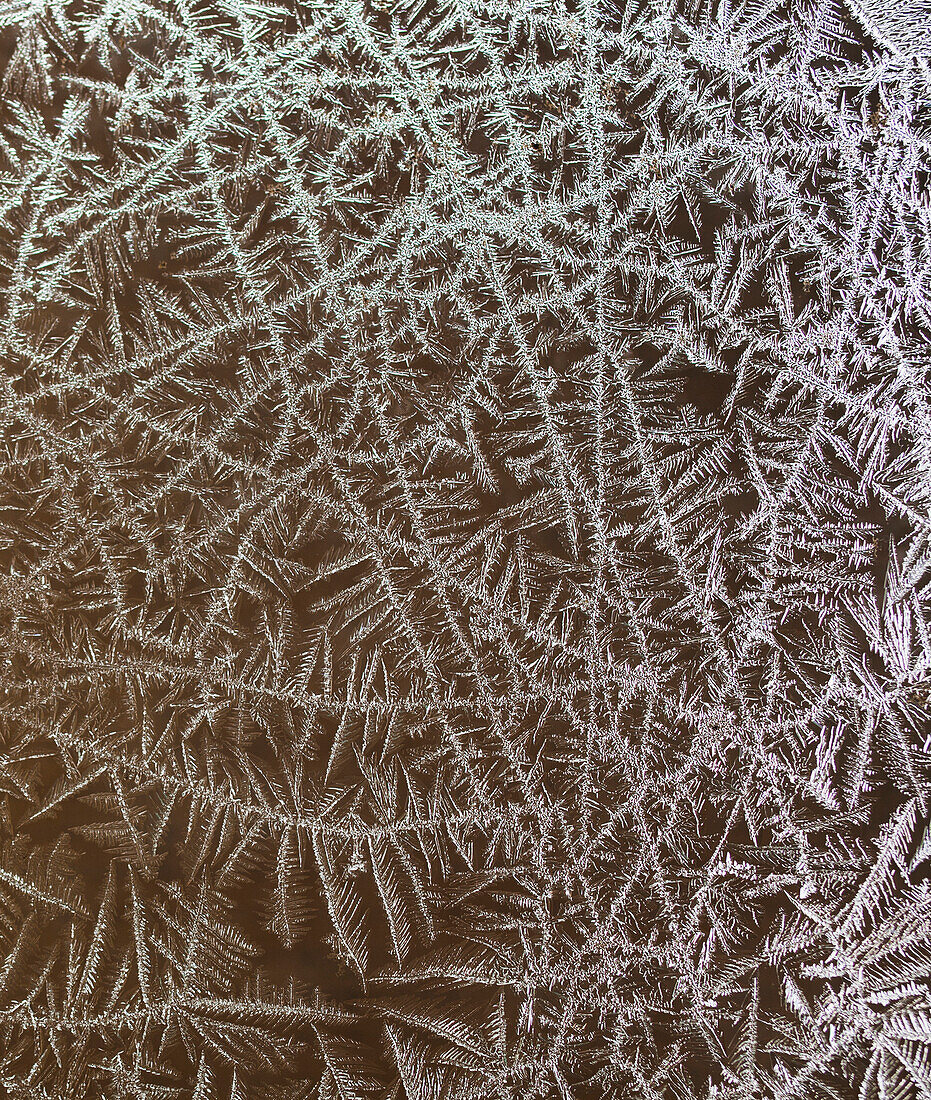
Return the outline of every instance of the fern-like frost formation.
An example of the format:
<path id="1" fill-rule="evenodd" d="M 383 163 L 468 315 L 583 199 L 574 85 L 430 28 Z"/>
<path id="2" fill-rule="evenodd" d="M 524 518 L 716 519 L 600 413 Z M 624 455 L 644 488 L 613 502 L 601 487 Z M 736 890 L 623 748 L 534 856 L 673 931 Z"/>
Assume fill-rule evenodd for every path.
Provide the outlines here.
<path id="1" fill-rule="evenodd" d="M 42 1100 L 921 1100 L 931 1098 L 931 404 L 929 400 L 931 81 L 920 25 L 830 0 L 2 0 L 0 25 L 0 1098 Z"/>

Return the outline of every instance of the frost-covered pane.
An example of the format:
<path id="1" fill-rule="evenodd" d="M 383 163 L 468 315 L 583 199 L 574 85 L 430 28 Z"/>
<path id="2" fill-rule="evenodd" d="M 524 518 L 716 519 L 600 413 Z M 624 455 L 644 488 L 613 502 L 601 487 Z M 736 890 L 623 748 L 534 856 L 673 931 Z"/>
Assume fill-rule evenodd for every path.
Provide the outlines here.
<path id="1" fill-rule="evenodd" d="M 453 3 L 446 0 L 6 0 L 0 17 L 0 1100 L 927 1100 L 931 1093 L 931 914 L 929 806 L 931 408 L 929 404 L 929 77 L 921 12 L 817 0 Z"/>

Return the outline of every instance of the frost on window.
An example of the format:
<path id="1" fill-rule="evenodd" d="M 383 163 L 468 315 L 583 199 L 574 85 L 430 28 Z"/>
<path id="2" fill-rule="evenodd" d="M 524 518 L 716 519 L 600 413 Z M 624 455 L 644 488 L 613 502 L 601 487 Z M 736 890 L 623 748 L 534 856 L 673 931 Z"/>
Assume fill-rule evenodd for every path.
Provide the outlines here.
<path id="1" fill-rule="evenodd" d="M 47 1100 L 925 1100 L 931 1095 L 931 405 L 928 19 L 920 10 L 844 0 L 525 0 L 2 0 L 0 37 L 0 1098 Z"/>
<path id="2" fill-rule="evenodd" d="M 931 51 L 931 4 L 925 0 L 903 4 L 891 3 L 887 0 L 850 0 L 850 11 L 866 32 L 878 42 L 908 55 L 928 56 Z"/>

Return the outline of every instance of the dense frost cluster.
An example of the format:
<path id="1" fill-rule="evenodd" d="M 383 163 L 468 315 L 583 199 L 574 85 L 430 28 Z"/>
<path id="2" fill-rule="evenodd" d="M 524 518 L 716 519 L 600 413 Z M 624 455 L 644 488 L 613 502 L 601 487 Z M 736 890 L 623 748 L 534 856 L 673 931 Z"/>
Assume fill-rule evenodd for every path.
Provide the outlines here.
<path id="1" fill-rule="evenodd" d="M 928 1100 L 931 1095 L 931 199 L 931 68 L 922 53 L 926 26 L 832 0 L 0 0 L 0 1098 L 38 1100 Z"/>

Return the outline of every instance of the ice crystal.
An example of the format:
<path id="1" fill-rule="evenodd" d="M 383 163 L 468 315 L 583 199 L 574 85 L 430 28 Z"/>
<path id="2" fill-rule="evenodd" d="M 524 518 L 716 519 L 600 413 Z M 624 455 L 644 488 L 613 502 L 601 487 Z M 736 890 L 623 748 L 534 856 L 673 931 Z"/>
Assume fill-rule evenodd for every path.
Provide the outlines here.
<path id="1" fill-rule="evenodd" d="M 0 660 L 0 1094 L 16 1100 L 802 1100 L 926 1100 L 931 1094 L 931 515 L 931 407 L 928 388 L 931 105 L 927 12 L 829 0 L 515 0 L 4 0 L 0 5 Z"/>

